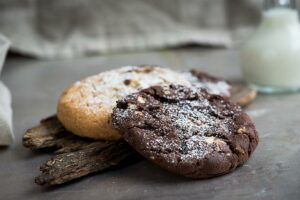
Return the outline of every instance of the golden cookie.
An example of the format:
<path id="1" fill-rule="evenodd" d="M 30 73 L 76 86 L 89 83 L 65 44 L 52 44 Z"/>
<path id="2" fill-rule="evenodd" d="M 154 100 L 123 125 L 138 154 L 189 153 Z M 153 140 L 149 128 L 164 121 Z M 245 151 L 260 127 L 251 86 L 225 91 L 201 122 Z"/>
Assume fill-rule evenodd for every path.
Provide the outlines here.
<path id="1" fill-rule="evenodd" d="M 59 100 L 57 108 L 57 114 L 59 119 L 66 129 L 75 134 L 81 136 L 95 139 L 114 140 L 120 139 L 120 135 L 117 130 L 112 127 L 111 118 L 112 109 L 116 105 L 116 101 L 124 97 L 129 94 L 137 92 L 142 89 L 155 85 L 159 85 L 173 83 L 190 86 L 190 83 L 183 76 L 171 70 L 163 68 L 151 66 L 143 66 L 139 67 L 135 66 L 128 66 L 117 69 L 101 73 L 97 75 L 91 76 L 75 83 L 65 90 Z"/>

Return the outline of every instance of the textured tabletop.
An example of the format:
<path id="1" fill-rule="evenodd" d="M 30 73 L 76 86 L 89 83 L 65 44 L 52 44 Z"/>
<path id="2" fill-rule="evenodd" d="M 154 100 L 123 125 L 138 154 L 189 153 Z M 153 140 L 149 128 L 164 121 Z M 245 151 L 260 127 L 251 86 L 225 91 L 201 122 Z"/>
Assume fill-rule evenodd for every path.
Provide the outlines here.
<path id="1" fill-rule="evenodd" d="M 256 124 L 260 137 L 260 144 L 249 161 L 242 167 L 230 174 L 220 177 L 207 180 L 192 180 L 176 176 L 164 171 L 150 163 L 143 161 L 122 169 L 95 174 L 62 186 L 51 188 L 43 188 L 34 184 L 34 177 L 39 174 L 39 165 L 46 161 L 49 155 L 42 153 L 33 153 L 21 145 L 21 138 L 24 131 L 37 123 L 40 119 L 55 113 L 58 97 L 63 89 L 73 82 L 85 76 L 124 65 L 141 64 L 157 64 L 177 69 L 198 68 L 216 75 L 220 75 L 232 80 L 241 79 L 238 61 L 238 55 L 236 51 L 222 50 L 181 49 L 183 50 L 155 52 L 122 54 L 71 60 L 43 61 L 17 57 L 10 57 L 6 63 L 1 78 L 11 90 L 13 98 L 14 124 L 16 139 L 14 145 L 9 148 L 0 148 L 0 199 L 20 199 L 24 200 L 47 199 L 86 199 L 90 200 L 109 199 L 184 199 L 191 200 L 208 199 L 213 200 L 230 199 L 234 200 L 249 199 L 300 199 L 300 94 L 260 95 L 246 110 Z"/>

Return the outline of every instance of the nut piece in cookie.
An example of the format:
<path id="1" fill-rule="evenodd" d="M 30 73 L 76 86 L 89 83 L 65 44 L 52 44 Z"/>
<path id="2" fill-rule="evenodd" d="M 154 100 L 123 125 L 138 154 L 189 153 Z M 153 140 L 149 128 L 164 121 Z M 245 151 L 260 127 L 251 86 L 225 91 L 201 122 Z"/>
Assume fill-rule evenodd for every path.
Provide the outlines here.
<path id="1" fill-rule="evenodd" d="M 258 143 L 258 136 L 254 125 L 246 113 L 237 105 L 230 102 L 226 98 L 216 95 L 209 94 L 206 90 L 177 85 L 169 85 L 167 86 L 153 86 L 136 93 L 129 95 L 122 100 L 117 101 L 117 106 L 113 109 L 112 120 L 114 127 L 119 130 L 125 140 L 137 151 L 146 158 L 167 170 L 187 177 L 198 178 L 207 178 L 222 175 L 230 172 L 247 161 L 255 149 Z"/>

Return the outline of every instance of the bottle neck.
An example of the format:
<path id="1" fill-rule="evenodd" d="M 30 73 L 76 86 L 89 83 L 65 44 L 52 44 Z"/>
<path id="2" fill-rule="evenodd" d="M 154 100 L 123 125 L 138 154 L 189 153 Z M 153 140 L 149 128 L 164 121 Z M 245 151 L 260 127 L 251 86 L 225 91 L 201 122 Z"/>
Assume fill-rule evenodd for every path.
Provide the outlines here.
<path id="1" fill-rule="evenodd" d="M 295 1 L 291 0 L 265 0 L 265 10 L 263 14 L 263 24 L 271 26 L 278 26 L 276 25 L 283 26 L 288 26 L 292 24 L 299 23 L 297 10 L 295 8 Z"/>
<path id="2" fill-rule="evenodd" d="M 296 5 L 295 0 L 264 0 L 264 9 L 265 11 L 276 8 L 281 8 L 292 9 L 296 9 Z"/>

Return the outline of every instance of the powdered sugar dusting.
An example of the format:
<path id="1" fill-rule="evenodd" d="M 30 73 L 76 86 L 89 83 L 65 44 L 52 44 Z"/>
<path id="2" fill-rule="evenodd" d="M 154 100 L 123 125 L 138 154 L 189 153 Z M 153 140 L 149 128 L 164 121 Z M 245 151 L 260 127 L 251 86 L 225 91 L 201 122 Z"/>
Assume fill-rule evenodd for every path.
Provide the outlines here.
<path id="1" fill-rule="evenodd" d="M 186 148 L 188 152 L 187 153 L 182 155 L 181 158 L 183 160 L 196 159 L 200 159 L 205 157 L 209 152 L 209 143 L 207 143 L 207 141 L 212 140 L 214 140 L 215 137 L 207 137 L 200 135 L 195 135 L 186 140 Z"/>
<path id="2" fill-rule="evenodd" d="M 176 127 L 176 133 L 182 142 L 179 147 L 179 151 L 181 152 L 181 160 L 194 159 L 199 159 L 204 157 L 210 150 L 209 138 L 214 138 L 214 136 L 209 136 L 213 130 L 213 134 L 223 133 L 228 132 L 227 119 L 220 119 L 212 115 L 212 113 L 219 113 L 213 106 L 211 106 L 207 99 L 203 98 L 203 99 L 194 101 L 184 100 L 186 101 L 181 101 L 175 104 L 163 104 L 162 108 L 171 120 L 172 126 Z M 165 148 L 171 148 L 166 146 Z M 162 143 L 159 145 L 163 145 Z"/>
<path id="3" fill-rule="evenodd" d="M 177 84 L 187 86 L 194 86 L 196 89 L 203 88 L 207 89 L 209 93 L 225 96 L 231 95 L 229 91 L 230 87 L 225 81 L 214 82 L 206 81 L 200 81 L 189 72 L 180 73 L 164 68 L 148 66 L 139 67 L 137 66 L 126 66 L 120 68 L 100 73 L 100 74 L 88 77 L 73 84 L 74 89 L 66 94 L 64 97 L 64 101 L 69 102 L 77 102 L 72 104 L 77 108 L 82 108 L 96 115 L 105 109 L 105 112 L 110 113 L 112 109 L 116 104 L 116 101 L 123 98 L 128 95 L 139 91 L 139 90 L 147 88 L 154 85 Z"/>
<path id="4" fill-rule="evenodd" d="M 85 105 L 84 109 L 88 109 L 94 113 L 98 113 L 105 104 L 105 109 L 112 109 L 115 105 L 117 100 L 122 98 L 129 94 L 137 92 L 142 89 L 155 85 L 169 84 L 174 83 L 182 85 L 190 86 L 191 84 L 184 78 L 178 73 L 168 69 L 157 67 L 144 66 L 144 67 L 131 66 L 127 66 L 118 69 L 105 72 L 87 78 L 77 82 L 73 85 L 78 89 L 72 91 L 65 98 L 69 101 L 75 101 L 79 103 L 78 107 Z M 80 100 L 77 96 L 81 96 Z"/>
<path id="5" fill-rule="evenodd" d="M 212 94 L 224 96 L 230 97 L 230 85 L 226 83 L 226 81 L 221 80 L 216 82 L 206 81 L 199 81 L 197 77 L 193 76 L 190 72 L 183 72 L 182 74 L 192 85 L 193 86 L 199 88 L 207 89 L 208 92 Z"/>

